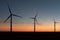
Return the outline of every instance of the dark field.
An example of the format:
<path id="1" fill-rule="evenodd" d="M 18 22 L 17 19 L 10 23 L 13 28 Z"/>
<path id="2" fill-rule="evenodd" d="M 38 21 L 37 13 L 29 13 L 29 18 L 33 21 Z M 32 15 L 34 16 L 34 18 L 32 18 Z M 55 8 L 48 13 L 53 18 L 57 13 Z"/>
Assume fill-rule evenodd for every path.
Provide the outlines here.
<path id="1" fill-rule="evenodd" d="M 56 39 L 60 37 L 60 32 L 34 32 L 36 33 L 32 32 L 11 32 L 13 33 L 9 32 L 0 32 L 0 39 L 9 39 L 7 40 L 12 39 L 29 39 L 27 40 L 32 39 L 53 39 L 51 38 Z"/>

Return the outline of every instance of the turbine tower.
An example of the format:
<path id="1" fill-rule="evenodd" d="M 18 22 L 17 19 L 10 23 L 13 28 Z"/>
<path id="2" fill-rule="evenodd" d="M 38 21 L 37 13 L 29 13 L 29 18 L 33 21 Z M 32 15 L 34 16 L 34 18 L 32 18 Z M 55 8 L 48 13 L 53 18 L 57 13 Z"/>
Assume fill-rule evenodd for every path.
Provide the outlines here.
<path id="1" fill-rule="evenodd" d="M 37 14 L 33 17 L 29 17 L 34 20 L 34 32 L 36 32 L 36 27 L 35 29 L 36 25 L 36 21 L 38 24 L 37 19 Z"/>
<path id="2" fill-rule="evenodd" d="M 8 9 L 10 14 L 8 18 L 3 22 L 5 23 L 10 17 L 10 32 L 12 32 L 12 16 L 23 18 L 21 16 L 14 14 L 12 14 L 12 12 L 10 8 L 8 3 L 7 2 Z"/>

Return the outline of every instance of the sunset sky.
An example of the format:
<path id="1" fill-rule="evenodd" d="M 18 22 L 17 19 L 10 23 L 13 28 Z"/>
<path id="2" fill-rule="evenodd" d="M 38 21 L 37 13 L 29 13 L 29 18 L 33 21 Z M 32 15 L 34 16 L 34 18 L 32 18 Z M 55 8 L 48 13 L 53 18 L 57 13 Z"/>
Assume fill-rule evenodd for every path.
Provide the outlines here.
<path id="1" fill-rule="evenodd" d="M 60 22 L 60 0 L 7 0 L 9 4 L 11 10 L 13 14 L 16 14 L 22 16 L 23 18 L 14 17 L 13 15 L 13 31 L 18 31 L 16 32 L 20 31 L 18 32 L 24 32 L 29 31 L 27 32 L 35 30 L 34 29 L 34 22 L 33 24 L 34 20 L 29 18 L 30 17 L 34 17 L 37 12 L 38 16 L 37 17 L 38 23 L 42 24 L 40 25 L 36 24 L 36 31 L 39 32 L 49 32 L 54 31 L 54 19 L 53 21 L 54 17 L 56 21 L 59 22 Z M 10 15 L 10 14 L 5 0 L 0 0 L 0 31 L 9 31 L 10 29 L 10 19 L 5 23 L 2 22 Z M 56 26 L 56 31 L 58 32 L 59 31 L 60 33 L 60 23 L 57 23 Z"/>

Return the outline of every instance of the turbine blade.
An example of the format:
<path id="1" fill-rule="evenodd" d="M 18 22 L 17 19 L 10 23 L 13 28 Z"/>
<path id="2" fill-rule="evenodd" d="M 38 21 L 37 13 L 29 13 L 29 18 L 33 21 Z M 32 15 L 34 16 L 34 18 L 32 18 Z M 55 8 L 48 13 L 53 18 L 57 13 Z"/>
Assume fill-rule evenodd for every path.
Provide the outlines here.
<path id="1" fill-rule="evenodd" d="M 34 19 L 34 17 L 30 17 L 30 19 Z"/>
<path id="2" fill-rule="evenodd" d="M 42 25 L 40 24 L 39 24 L 37 20 L 36 18 L 36 22 L 38 25 Z"/>
<path id="3" fill-rule="evenodd" d="M 39 24 L 37 20 L 36 18 L 36 23 Z"/>
<path id="4" fill-rule="evenodd" d="M 22 17 L 18 15 L 12 14 L 14 16 L 22 18 Z"/>
<path id="5" fill-rule="evenodd" d="M 5 23 L 11 16 L 11 15 L 3 22 Z"/>
<path id="6" fill-rule="evenodd" d="M 37 13 L 35 16 L 36 19 L 37 15 Z"/>
<path id="7" fill-rule="evenodd" d="M 56 22 L 56 23 L 60 23 L 60 22 Z"/>
<path id="8" fill-rule="evenodd" d="M 7 1 L 6 0 L 7 7 L 8 5 L 8 9 L 10 13 L 11 14 L 12 14 L 11 10 Z"/>

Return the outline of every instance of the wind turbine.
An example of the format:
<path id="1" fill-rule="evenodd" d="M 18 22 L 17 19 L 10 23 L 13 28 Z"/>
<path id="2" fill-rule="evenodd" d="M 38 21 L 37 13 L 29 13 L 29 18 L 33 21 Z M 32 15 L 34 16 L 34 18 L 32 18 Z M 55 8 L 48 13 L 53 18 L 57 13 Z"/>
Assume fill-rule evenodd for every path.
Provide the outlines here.
<path id="1" fill-rule="evenodd" d="M 55 21 L 55 20 L 54 18 L 54 32 L 56 32 L 56 23 L 59 23 Z"/>
<path id="2" fill-rule="evenodd" d="M 14 14 L 12 14 L 12 12 L 10 8 L 8 3 L 7 2 L 8 9 L 10 14 L 8 18 L 3 22 L 5 23 L 10 17 L 10 32 L 12 32 L 12 16 L 23 18 L 21 16 Z"/>
<path id="3" fill-rule="evenodd" d="M 36 25 L 36 21 L 38 24 L 37 19 L 37 14 L 33 17 L 29 17 L 34 20 L 34 32 L 36 32 L 36 27 L 35 29 Z"/>

